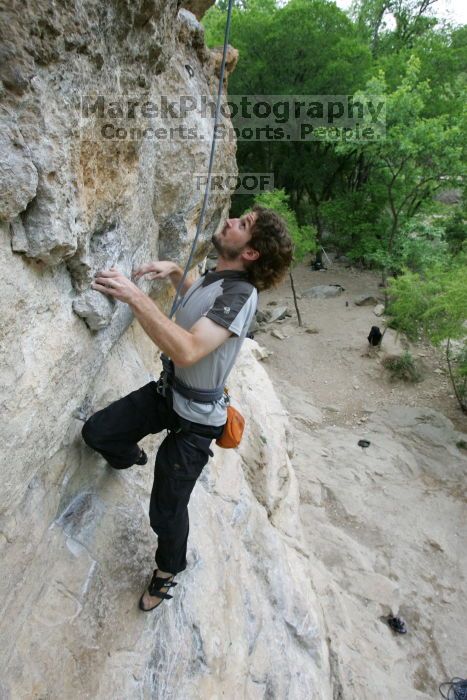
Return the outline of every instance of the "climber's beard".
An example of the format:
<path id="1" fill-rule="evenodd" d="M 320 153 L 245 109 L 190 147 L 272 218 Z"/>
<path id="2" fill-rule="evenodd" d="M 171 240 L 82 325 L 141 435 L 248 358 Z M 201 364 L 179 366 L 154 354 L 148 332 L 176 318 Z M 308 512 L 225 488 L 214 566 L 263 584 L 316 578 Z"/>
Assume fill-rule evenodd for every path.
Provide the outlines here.
<path id="1" fill-rule="evenodd" d="M 211 239 L 212 243 L 216 250 L 219 256 L 226 260 L 230 262 L 238 259 L 245 248 L 247 244 L 236 246 L 229 244 L 221 239 L 222 234 L 220 231 L 218 234 L 214 234 Z"/>

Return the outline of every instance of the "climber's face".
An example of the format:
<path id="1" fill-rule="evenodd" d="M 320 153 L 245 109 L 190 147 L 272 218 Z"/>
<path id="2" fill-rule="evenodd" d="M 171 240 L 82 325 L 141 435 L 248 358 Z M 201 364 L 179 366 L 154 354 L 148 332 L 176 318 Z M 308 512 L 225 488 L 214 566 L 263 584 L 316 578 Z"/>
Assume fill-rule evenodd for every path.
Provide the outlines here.
<path id="1" fill-rule="evenodd" d="M 212 240 L 214 246 L 221 257 L 229 261 L 239 260 L 243 259 L 244 262 L 252 261 L 258 257 L 258 253 L 248 245 L 251 238 L 251 231 L 258 214 L 254 212 L 250 212 L 239 218 L 235 218 L 227 219 L 223 227 L 218 233 L 213 235 Z"/>

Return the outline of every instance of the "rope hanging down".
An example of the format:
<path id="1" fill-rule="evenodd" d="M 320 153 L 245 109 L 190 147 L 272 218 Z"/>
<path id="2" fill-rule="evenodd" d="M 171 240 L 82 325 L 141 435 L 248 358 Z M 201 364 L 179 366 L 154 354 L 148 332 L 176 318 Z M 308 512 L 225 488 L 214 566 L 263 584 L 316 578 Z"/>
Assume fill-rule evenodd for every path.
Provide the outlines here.
<path id="1" fill-rule="evenodd" d="M 175 296 L 169 316 L 170 320 L 173 316 L 177 307 L 180 292 L 183 287 L 186 278 L 192 261 L 196 245 L 198 239 L 204 222 L 204 218 L 209 196 L 212 169 L 214 161 L 214 157 L 216 141 L 215 137 L 220 111 L 223 81 L 230 27 L 233 0 L 229 0 L 224 40 L 223 51 L 217 99 L 209 164 L 208 169 L 208 175 L 201 213 L 200 217 L 188 260 L 185 267 L 183 275 L 177 287 Z"/>

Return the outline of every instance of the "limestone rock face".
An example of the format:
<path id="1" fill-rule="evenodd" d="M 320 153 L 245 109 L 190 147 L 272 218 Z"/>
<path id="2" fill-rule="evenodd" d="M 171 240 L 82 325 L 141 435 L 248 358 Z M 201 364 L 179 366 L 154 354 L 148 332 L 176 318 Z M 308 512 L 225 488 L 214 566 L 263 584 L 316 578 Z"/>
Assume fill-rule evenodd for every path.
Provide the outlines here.
<path id="1" fill-rule="evenodd" d="M 26 145 L 20 131 L 11 124 L 3 117 L 0 117 L 0 147 L 2 154 L 2 159 L 0 163 L 0 219 L 7 221 L 16 217 L 18 213 L 24 210 L 36 194 L 38 179 L 37 171 L 32 161 L 29 149 Z"/>
<path id="2" fill-rule="evenodd" d="M 217 55 L 205 47 L 202 29 L 194 15 L 175 0 L 58 3 L 12 0 L 2 14 L 0 77 L 3 164 L 0 168 L 0 234 L 1 300 L 0 361 L 1 453 L 0 555 L 2 560 L 0 638 L 1 698 L 156 698 L 257 697 L 330 698 L 328 660 L 320 631 L 319 610 L 310 585 L 298 514 L 298 497 L 284 412 L 266 376 L 247 348 L 231 384 L 249 423 L 241 451 L 217 451 L 196 487 L 190 507 L 192 521 L 188 570 L 181 576 L 175 599 L 150 615 L 141 614 L 136 605 L 151 573 L 156 540 L 146 516 L 152 479 L 150 464 L 116 474 L 80 438 L 81 422 L 94 411 L 150 380 L 159 370 L 156 349 L 133 319 L 128 306 L 105 298 L 89 286 L 97 270 L 115 266 L 128 275 L 141 262 L 168 257 L 184 264 L 198 224 L 204 190 L 194 178 L 207 173 L 213 124 L 209 101 L 215 102 Z M 211 237 L 228 213 L 229 192 L 212 191 L 195 261 L 205 254 Z M 215 170 L 236 175 L 235 140 L 217 142 Z M 166 310 L 172 297 L 167 283 L 142 281 L 141 286 Z M 164 113 L 151 121 L 146 115 L 165 98 Z M 143 441 L 153 458 L 159 436 Z"/>
<path id="3" fill-rule="evenodd" d="M 262 366 L 254 359 L 255 341 L 246 341 L 232 378 L 233 398 L 245 415 L 248 429 L 239 451 L 214 447 L 214 454 L 197 483 L 190 502 L 190 533 L 187 570 L 177 577 L 179 583 L 173 600 L 148 616 L 138 610 L 137 601 L 151 575 L 156 538 L 148 523 L 147 512 L 154 457 L 161 436 L 149 436 L 142 443 L 152 459 L 146 466 L 116 472 L 80 440 L 81 421 L 72 420 L 60 450 L 48 459 L 47 470 L 36 476 L 21 506 L 2 522 L 2 560 L 5 573 L 0 588 L 5 608 L 0 629 L 1 648 L 7 659 L 2 660 L 4 692 L 12 697 L 40 697 L 147 698 L 276 697 L 331 699 L 327 653 L 320 631 L 319 610 L 307 573 L 308 559 L 298 513 L 298 485 L 289 457 L 292 450 L 285 413 Z M 150 380 L 146 367 L 155 365 L 154 348 L 138 327 L 132 326 L 110 353 L 93 388 L 91 403 L 96 409 Z M 17 520 L 28 525 L 17 530 Z M 120 370 L 125 356 L 125 374 Z"/>
<path id="4" fill-rule="evenodd" d="M 191 12 L 200 20 L 208 9 L 215 4 L 215 0 L 185 0 L 182 6 Z"/>
<path id="5" fill-rule="evenodd" d="M 215 56 L 205 46 L 203 28 L 189 11 L 177 9 L 179 3 L 155 1 L 127 4 L 117 1 L 105 5 L 89 1 L 80 5 L 79 15 L 32 1 L 24 14 L 13 2 L 4 15 L 4 34 L 10 37 L 3 73 L 2 128 L 6 158 L 0 171 L 1 219 L 12 222 L 13 250 L 51 266 L 66 262 L 74 289 L 82 293 L 99 266 L 117 264 L 128 271 L 145 257 L 176 250 L 178 260 L 184 260 L 195 231 L 204 192 L 194 176 L 206 174 L 213 126 L 212 109 L 201 110 L 201 102 L 214 101 L 213 84 Z M 227 214 L 225 192 L 212 192 L 201 242 L 209 240 L 221 217 Z M 215 168 L 236 175 L 235 142 L 218 142 Z M 117 247 L 109 245 L 108 237 L 118 239 Z M 89 303 L 85 297 L 77 309 Z M 153 134 L 158 129 L 164 129 L 166 133 Z M 161 115 L 165 103 L 167 114 Z"/>
<path id="6" fill-rule="evenodd" d="M 23 499 L 31 479 L 45 467 L 45 461 L 59 449 L 71 416 L 86 402 L 89 387 L 112 346 L 132 321 L 128 307 L 110 301 L 89 287 L 97 270 L 115 266 L 128 275 L 141 262 L 168 257 L 185 264 L 198 221 L 205 189 L 196 185 L 193 175 L 207 172 L 214 118 L 208 108 L 203 114 L 200 101 L 213 101 L 213 59 L 204 45 L 202 28 L 189 11 L 177 11 L 178 3 L 155 0 L 130 4 L 82 2 L 76 15 L 69 7 L 31 1 L 26 4 L 11 2 L 2 15 L 2 36 L 9 37 L 3 47 L 1 113 L 5 151 L 0 176 L 1 206 L 0 227 L 2 278 L 1 383 L 2 409 L 6 415 L 0 426 L 4 464 L 4 495 L 0 510 L 10 510 Z M 195 261 L 205 254 L 210 238 L 228 212 L 229 192 L 212 191 Z M 151 133 L 133 138 L 104 138 L 102 128 L 106 123 L 116 129 L 166 128 L 166 138 L 151 138 Z M 236 175 L 235 142 L 217 142 L 215 168 Z M 142 281 L 140 286 L 164 304 L 168 302 L 167 283 Z M 161 105 L 166 104 L 166 118 L 154 123 L 143 118 L 141 105 Z M 182 121 L 176 116 L 181 98 L 185 99 L 187 115 Z M 120 108 L 126 110 L 123 117 L 115 116 Z M 193 132 L 197 138 L 178 137 Z"/>

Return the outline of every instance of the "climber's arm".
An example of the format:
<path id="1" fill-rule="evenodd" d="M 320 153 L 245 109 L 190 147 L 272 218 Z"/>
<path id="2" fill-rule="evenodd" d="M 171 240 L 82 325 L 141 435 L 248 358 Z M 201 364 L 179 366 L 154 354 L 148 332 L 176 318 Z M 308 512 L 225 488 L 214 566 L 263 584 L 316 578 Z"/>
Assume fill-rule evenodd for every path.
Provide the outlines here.
<path id="1" fill-rule="evenodd" d="M 167 355 L 173 360 L 174 364 L 183 367 L 189 366 L 203 358 L 228 339 L 231 334 L 229 330 L 204 317 L 200 319 L 188 332 L 166 317 L 153 301 L 132 282 L 121 273 L 112 268 L 106 271 L 99 272 L 91 287 L 130 305 L 136 317 L 151 340 Z"/>
<path id="2" fill-rule="evenodd" d="M 214 350 L 229 338 L 231 334 L 229 330 L 206 318 L 201 318 L 188 332 L 166 317 L 149 297 L 138 290 L 140 294 L 135 296 L 134 300 L 130 304 L 136 317 L 149 337 L 166 355 L 170 357 L 176 366 L 187 367 L 194 364 Z"/>

